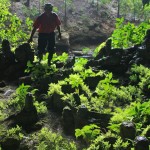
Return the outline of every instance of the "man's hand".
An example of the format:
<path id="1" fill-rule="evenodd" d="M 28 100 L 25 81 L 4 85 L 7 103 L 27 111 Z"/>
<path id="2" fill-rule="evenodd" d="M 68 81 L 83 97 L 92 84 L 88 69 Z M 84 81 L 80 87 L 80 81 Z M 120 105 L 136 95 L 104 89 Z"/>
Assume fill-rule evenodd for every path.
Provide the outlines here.
<path id="1" fill-rule="evenodd" d="M 61 39 L 61 33 L 59 33 L 58 38 L 59 39 Z"/>

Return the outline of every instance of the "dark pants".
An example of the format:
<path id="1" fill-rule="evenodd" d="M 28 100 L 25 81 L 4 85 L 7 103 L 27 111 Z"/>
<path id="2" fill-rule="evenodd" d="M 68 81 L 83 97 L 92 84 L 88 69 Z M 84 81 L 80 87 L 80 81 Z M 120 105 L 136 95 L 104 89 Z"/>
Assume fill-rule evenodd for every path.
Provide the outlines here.
<path id="1" fill-rule="evenodd" d="M 55 33 L 53 32 L 51 33 L 39 33 L 38 42 L 38 56 L 41 61 L 42 58 L 44 53 L 45 54 L 47 52 L 49 53 L 48 60 L 49 64 L 52 58 L 54 53 L 55 41 Z"/>

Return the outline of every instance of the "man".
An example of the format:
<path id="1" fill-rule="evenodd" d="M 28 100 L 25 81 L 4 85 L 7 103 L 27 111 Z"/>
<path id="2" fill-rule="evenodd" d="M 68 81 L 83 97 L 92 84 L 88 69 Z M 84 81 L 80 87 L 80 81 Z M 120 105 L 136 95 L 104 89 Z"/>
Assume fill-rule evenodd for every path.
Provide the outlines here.
<path id="1" fill-rule="evenodd" d="M 38 37 L 38 54 L 39 60 L 41 60 L 46 50 L 45 50 L 46 48 L 49 53 L 48 60 L 48 64 L 50 64 L 52 58 L 54 53 L 55 41 L 55 33 L 54 31 L 56 27 L 57 29 L 59 34 L 58 37 L 61 38 L 61 33 L 60 28 L 61 22 L 57 14 L 52 11 L 53 7 L 51 3 L 49 3 L 44 5 L 44 12 L 39 16 L 38 16 L 33 25 L 33 27 L 30 38 L 28 41 L 30 43 L 32 40 L 33 36 L 37 29 L 38 29 L 39 34 Z"/>

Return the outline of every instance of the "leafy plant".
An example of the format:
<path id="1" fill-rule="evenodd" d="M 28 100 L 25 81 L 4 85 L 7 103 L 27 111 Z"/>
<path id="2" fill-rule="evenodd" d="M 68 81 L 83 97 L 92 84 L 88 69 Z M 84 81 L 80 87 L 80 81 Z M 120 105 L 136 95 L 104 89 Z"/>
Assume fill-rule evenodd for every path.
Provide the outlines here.
<path id="1" fill-rule="evenodd" d="M 6 118 L 7 115 L 6 110 L 8 107 L 8 106 L 5 102 L 1 101 L 0 102 L 0 121 L 1 121 Z"/>
<path id="2" fill-rule="evenodd" d="M 116 109 L 114 113 L 114 115 L 111 119 L 110 121 L 110 125 L 109 127 L 111 130 L 116 132 L 119 133 L 119 129 L 120 125 L 123 121 L 133 121 L 136 125 L 137 131 L 140 132 L 141 132 L 141 128 L 145 126 L 148 122 L 148 120 L 150 113 L 149 106 L 150 108 L 150 101 L 142 103 L 139 102 L 137 103 L 135 102 L 136 103 L 131 103 L 130 106 L 126 107 L 125 109 L 117 108 Z"/>
<path id="3" fill-rule="evenodd" d="M 40 148 L 42 147 L 43 150 L 63 150 L 61 149 L 70 150 L 76 150 L 76 146 L 75 143 L 71 142 L 73 141 L 68 141 L 58 134 L 52 132 L 52 131 L 45 127 L 46 128 L 42 128 L 42 129 L 37 135 L 33 135 L 33 138 L 37 140 L 37 146 L 36 144 L 37 149 L 41 150 Z"/>
<path id="4" fill-rule="evenodd" d="M 101 112 L 103 112 L 106 106 L 107 107 L 109 106 L 110 108 L 113 104 L 113 101 L 115 98 L 112 93 L 113 93 L 114 89 L 115 91 L 115 86 L 114 86 L 117 82 L 118 84 L 118 81 L 112 78 L 112 73 L 108 73 L 104 79 L 105 80 L 100 80 L 97 86 L 95 91 L 97 94 L 97 96 L 91 98 L 91 104 L 94 110 Z"/>
<path id="5" fill-rule="evenodd" d="M 14 97 L 10 102 L 9 100 L 9 106 L 13 106 L 15 109 L 20 110 L 22 109 L 25 103 L 25 99 L 27 94 L 30 87 L 31 86 L 27 85 L 22 84 L 16 89 L 16 93 Z"/>
<path id="6" fill-rule="evenodd" d="M 147 29 L 149 29 L 149 27 L 150 27 L 148 23 L 144 22 L 141 23 L 137 26 L 136 26 L 132 23 L 129 22 L 127 23 L 126 24 L 124 18 L 117 18 L 116 21 L 116 28 L 113 33 L 111 37 L 112 41 L 112 47 L 115 48 L 127 48 L 132 46 L 138 44 L 142 43 Z"/>
<path id="7" fill-rule="evenodd" d="M 32 22 L 28 17 L 25 22 L 24 24 L 19 17 L 18 18 L 16 14 L 13 14 L 9 11 L 10 3 L 8 0 L 0 0 L 0 12 L 1 16 L 0 23 L 0 29 L 1 27 L 0 34 L 1 40 L 6 39 L 8 39 L 14 48 L 15 47 L 20 43 L 20 44 L 26 41 L 27 41 L 28 37 L 26 32 L 25 31 L 31 30 L 32 25 L 31 27 Z"/>
<path id="8" fill-rule="evenodd" d="M 35 101 L 34 104 L 36 108 L 38 114 L 44 114 L 48 112 L 46 105 L 44 102 L 39 103 L 38 101 Z"/>
<path id="9" fill-rule="evenodd" d="M 81 86 L 83 84 L 83 80 L 80 76 L 79 74 L 71 74 L 70 73 L 69 78 L 65 78 L 65 81 L 69 83 L 72 87 L 73 88 L 78 88 L 80 84 Z"/>
<path id="10" fill-rule="evenodd" d="M 137 84 L 137 85 L 140 89 L 144 91 L 145 89 L 148 90 L 150 89 L 150 69 L 142 65 L 139 66 L 135 65 L 131 68 L 130 75 L 131 73 L 130 77 L 131 83 Z"/>
<path id="11" fill-rule="evenodd" d="M 65 63 L 68 58 L 68 54 L 64 52 L 64 53 L 61 54 L 63 55 L 58 55 L 55 53 L 52 59 L 53 63 L 55 61 L 59 61 Z"/>
<path id="12" fill-rule="evenodd" d="M 55 93 L 62 95 L 63 95 L 61 88 L 61 86 L 58 82 L 57 84 L 55 83 L 51 83 L 49 84 L 48 95 L 51 95 Z"/>
<path id="13" fill-rule="evenodd" d="M 142 13 L 143 13 L 143 19 L 146 21 L 148 21 L 150 16 L 149 13 L 150 15 L 150 6 L 149 5 L 145 5 Z"/>
<path id="14" fill-rule="evenodd" d="M 98 47 L 97 46 L 93 53 L 93 55 L 95 58 L 100 51 L 106 44 L 106 42 L 101 43 Z"/>
<path id="15" fill-rule="evenodd" d="M 104 136 L 98 136 L 92 143 L 87 150 L 109 150 L 111 146 L 109 143 L 109 142 L 104 141 Z"/>
<path id="16" fill-rule="evenodd" d="M 17 124 L 17 126 L 8 130 L 7 131 L 7 135 L 5 136 L 10 137 L 15 137 L 19 139 L 20 140 L 22 140 L 24 135 L 23 134 L 22 132 L 21 134 L 22 130 Z"/>
<path id="17" fill-rule="evenodd" d="M 150 125 L 148 125 L 143 131 L 141 135 L 147 137 L 149 140 L 150 138 L 150 134 L 149 136 L 150 130 Z"/>
<path id="18" fill-rule="evenodd" d="M 73 68 L 74 71 L 77 72 L 83 71 L 85 69 L 84 66 L 87 62 L 88 60 L 84 58 L 78 58 L 78 60 L 77 58 Z"/>
<path id="19" fill-rule="evenodd" d="M 87 142 L 89 142 L 95 139 L 100 133 L 100 127 L 98 127 L 98 126 L 94 124 L 89 124 L 91 125 L 86 125 L 81 129 L 75 129 L 75 134 L 76 138 L 80 137 L 84 137 L 82 138 Z"/>
<path id="20" fill-rule="evenodd" d="M 27 70 L 26 68 L 25 72 L 29 73 L 29 71 L 33 81 L 36 81 L 36 83 L 39 83 L 39 81 L 42 81 L 40 80 L 48 76 L 57 71 L 56 66 L 57 65 L 52 64 L 54 65 L 48 66 L 47 62 L 47 58 L 44 58 L 47 56 L 44 56 L 42 62 L 39 64 L 38 65 L 34 64 L 33 64 L 30 62 L 27 63 Z"/>
<path id="21" fill-rule="evenodd" d="M 129 144 L 129 142 L 122 142 L 124 141 L 120 138 L 122 137 L 119 137 L 113 146 L 114 150 L 126 150 L 128 148 Z"/>

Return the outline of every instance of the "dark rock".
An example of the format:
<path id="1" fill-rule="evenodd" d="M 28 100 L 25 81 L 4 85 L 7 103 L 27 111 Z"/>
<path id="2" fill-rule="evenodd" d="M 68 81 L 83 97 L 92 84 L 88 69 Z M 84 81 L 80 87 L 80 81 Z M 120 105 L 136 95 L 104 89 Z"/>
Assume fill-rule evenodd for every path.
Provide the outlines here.
<path id="1" fill-rule="evenodd" d="M 66 134 L 73 134 L 74 136 L 75 125 L 74 116 L 72 110 L 67 106 L 65 107 L 64 108 L 62 114 L 63 123 L 63 127 Z"/>
<path id="2" fill-rule="evenodd" d="M 80 105 L 81 105 L 81 103 L 80 99 L 79 94 L 75 93 L 73 94 L 74 100 L 77 106 Z"/>
<path id="3" fill-rule="evenodd" d="M 25 77 L 20 77 L 19 80 L 19 84 L 25 83 L 23 84 L 25 85 L 31 85 L 32 83 L 32 81 L 31 76 L 23 76 Z"/>
<path id="4" fill-rule="evenodd" d="M 85 66 L 86 68 L 93 67 L 101 65 L 100 64 L 99 60 L 90 59 Z"/>
<path id="5" fill-rule="evenodd" d="M 48 91 L 49 85 L 52 81 L 53 81 L 51 76 L 47 76 L 42 78 L 38 81 L 40 82 L 35 83 L 37 88 L 38 88 L 41 93 L 46 93 Z"/>
<path id="6" fill-rule="evenodd" d="M 123 139 L 129 139 L 133 140 L 134 139 L 136 134 L 136 130 L 135 126 L 133 122 L 123 122 L 120 127 L 120 135 L 122 138 Z"/>
<path id="7" fill-rule="evenodd" d="M 62 85 L 62 92 L 66 94 L 67 93 L 74 93 L 75 91 L 75 89 L 71 87 L 72 86 L 68 84 L 66 85 Z"/>
<path id="8" fill-rule="evenodd" d="M 147 138 L 142 136 L 139 136 L 135 138 L 135 150 L 149 150 L 149 143 Z"/>
<path id="9" fill-rule="evenodd" d="M 68 68 L 74 67 L 73 66 L 75 63 L 75 56 L 74 55 L 70 57 L 69 57 L 67 61 L 66 62 L 65 66 L 63 67 Z"/>
<path id="10" fill-rule="evenodd" d="M 7 84 L 3 81 L 0 82 L 0 87 L 5 87 L 6 85 Z"/>
<path id="11" fill-rule="evenodd" d="M 56 93 L 55 92 L 52 96 L 53 101 L 52 99 L 53 103 L 53 109 L 57 112 L 61 113 L 63 110 L 63 109 L 65 106 L 64 102 L 61 100 L 62 96 Z"/>
<path id="12" fill-rule="evenodd" d="M 53 83 L 58 83 L 59 80 L 63 80 L 64 78 L 63 74 L 59 72 L 60 73 L 56 73 L 52 74 L 52 79 L 51 79 Z"/>
<path id="13" fill-rule="evenodd" d="M 56 66 L 56 68 L 62 68 L 64 65 L 64 63 L 59 61 L 55 62 L 54 62 Z"/>
<path id="14" fill-rule="evenodd" d="M 87 124 L 88 120 L 88 110 L 86 106 L 85 105 L 81 105 L 78 110 L 76 116 L 75 124 L 75 128 L 81 128 Z"/>
<path id="15" fill-rule="evenodd" d="M 99 81 L 103 79 L 103 77 L 99 76 L 92 76 L 94 77 L 90 76 L 92 77 L 87 77 L 84 82 L 85 82 L 86 85 L 89 86 L 89 89 L 94 90 L 95 90 L 95 89 L 97 86 L 99 82 Z"/>
<path id="16" fill-rule="evenodd" d="M 101 128 L 102 129 L 104 129 L 104 133 L 106 131 L 107 127 L 109 124 L 110 118 L 113 116 L 110 114 L 105 114 L 99 113 L 92 111 L 88 111 L 88 117 L 89 119 L 88 120 L 89 124 L 94 123 L 94 124 L 98 124 Z"/>
<path id="17" fill-rule="evenodd" d="M 20 140 L 19 140 L 16 138 L 11 137 L 9 138 L 7 138 L 7 137 L 3 139 L 1 143 L 0 141 L 2 149 L 5 150 L 17 150 L 19 148 L 20 144 Z"/>
<path id="18" fill-rule="evenodd" d="M 28 130 L 30 130 L 32 127 L 39 119 L 36 108 L 35 107 L 33 104 L 33 98 L 31 94 L 29 92 L 29 95 L 28 93 L 25 101 L 25 105 L 24 107 L 19 113 L 15 114 L 14 114 L 10 116 L 6 119 L 5 118 L 4 122 L 6 121 L 10 121 L 10 122 L 9 126 L 13 126 L 18 125 L 23 127 L 23 129 Z"/>
<path id="19" fill-rule="evenodd" d="M 30 94 L 27 94 L 25 102 L 25 106 L 23 110 L 15 116 L 14 121 L 15 119 L 16 124 L 20 125 L 21 126 L 26 129 L 30 128 L 39 120 L 36 108 L 35 107 L 33 104 L 33 99 L 32 94 L 28 93 Z"/>
<path id="20" fill-rule="evenodd" d="M 21 45 L 17 48 L 16 48 L 15 52 L 15 56 L 18 62 L 21 63 L 26 66 L 28 61 L 29 61 L 33 62 L 34 58 L 34 53 L 32 49 L 31 48 L 30 44 L 26 43 L 25 43 Z"/>

